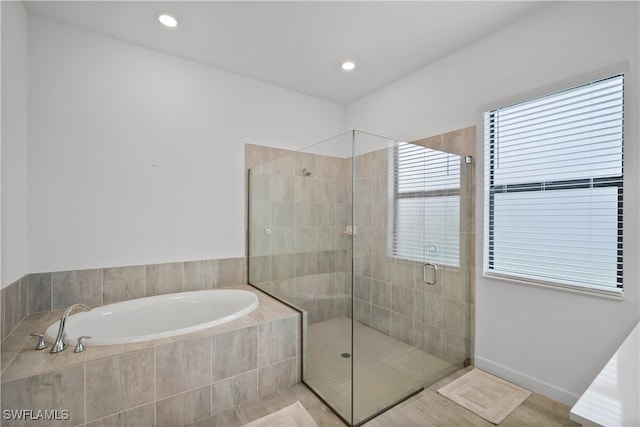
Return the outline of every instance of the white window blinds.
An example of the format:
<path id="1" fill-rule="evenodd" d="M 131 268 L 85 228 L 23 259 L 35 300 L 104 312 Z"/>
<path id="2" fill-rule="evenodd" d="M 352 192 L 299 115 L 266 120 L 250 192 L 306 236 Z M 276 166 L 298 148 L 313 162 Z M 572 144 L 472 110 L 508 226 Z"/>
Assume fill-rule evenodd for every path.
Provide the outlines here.
<path id="1" fill-rule="evenodd" d="M 454 155 L 408 143 L 399 143 L 391 152 L 393 157 L 389 163 L 394 168 L 391 172 L 394 198 L 391 208 L 393 212 L 389 216 L 394 223 L 390 226 L 391 234 L 389 251 L 391 256 L 423 262 L 431 262 L 455 266 L 459 266 L 460 225 L 460 156 Z"/>
<path id="2" fill-rule="evenodd" d="M 619 75 L 485 113 L 485 273 L 568 287 L 585 288 L 598 292 L 619 294 L 622 288 L 623 222 L 623 75 Z"/>

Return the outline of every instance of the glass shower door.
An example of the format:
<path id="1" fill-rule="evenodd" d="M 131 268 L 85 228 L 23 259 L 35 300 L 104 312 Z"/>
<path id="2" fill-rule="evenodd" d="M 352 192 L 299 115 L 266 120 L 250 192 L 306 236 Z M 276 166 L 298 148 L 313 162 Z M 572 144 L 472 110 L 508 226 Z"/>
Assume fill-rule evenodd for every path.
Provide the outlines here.
<path id="1" fill-rule="evenodd" d="M 424 383 L 422 376 L 422 352 L 415 347 L 414 274 L 414 263 L 396 258 L 391 250 L 397 209 L 395 202 L 395 161 L 397 154 L 397 141 L 356 131 L 354 155 L 354 223 L 356 230 L 354 237 L 354 302 L 353 333 L 354 349 L 353 418 L 354 424 L 365 422 L 391 406 L 423 389 Z M 411 236 L 420 242 L 423 236 Z"/>
<path id="2" fill-rule="evenodd" d="M 417 263 L 415 279 L 415 346 L 422 351 L 422 371 L 425 387 L 433 383 L 463 366 L 469 355 L 469 320 L 470 258 L 472 247 L 470 238 L 472 205 L 471 182 L 473 175 L 471 164 L 467 164 L 467 157 L 439 150 L 449 146 L 439 138 L 430 138 L 414 143 L 400 143 L 397 148 L 395 162 L 395 212 L 393 252 L 398 259 L 412 260 Z"/>
<path id="3" fill-rule="evenodd" d="M 472 212 L 472 165 L 467 164 L 461 155 L 442 152 L 442 139 L 436 137 L 410 144 L 356 131 L 351 131 L 297 152 L 272 149 L 273 159 L 251 169 L 249 177 L 249 282 L 302 311 L 302 380 L 349 425 L 359 425 L 457 369 L 469 355 L 469 282 L 472 259 L 471 218 L 464 213 Z"/>
<path id="4" fill-rule="evenodd" d="M 353 310 L 353 272 L 352 163 L 353 132 L 347 132 L 302 151 L 300 167 L 306 167 L 309 174 L 295 189 L 300 192 L 300 198 L 309 200 L 298 205 L 295 211 L 296 235 L 303 239 L 307 236 L 314 240 L 314 253 L 296 258 L 296 267 L 301 273 L 305 270 L 302 265 L 315 265 L 315 270 L 296 277 L 296 289 L 301 292 L 298 297 L 305 293 L 314 294 L 306 300 L 297 299 L 299 306 L 305 310 L 306 326 L 303 332 L 303 381 L 320 397 L 348 424 L 353 423 L 353 371 L 354 367 L 352 318 Z M 296 248 L 296 254 L 305 250 L 305 245 Z M 307 207 L 312 210 L 308 214 Z"/>

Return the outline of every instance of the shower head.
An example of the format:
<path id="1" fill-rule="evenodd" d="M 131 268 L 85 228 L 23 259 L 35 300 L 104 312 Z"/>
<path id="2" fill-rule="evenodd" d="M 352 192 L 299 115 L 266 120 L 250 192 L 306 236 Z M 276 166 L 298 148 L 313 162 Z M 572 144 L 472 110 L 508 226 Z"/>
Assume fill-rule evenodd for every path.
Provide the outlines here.
<path id="1" fill-rule="evenodd" d="M 306 167 L 302 169 L 303 175 L 304 176 L 310 176 L 311 174 L 311 172 L 306 169 Z"/>

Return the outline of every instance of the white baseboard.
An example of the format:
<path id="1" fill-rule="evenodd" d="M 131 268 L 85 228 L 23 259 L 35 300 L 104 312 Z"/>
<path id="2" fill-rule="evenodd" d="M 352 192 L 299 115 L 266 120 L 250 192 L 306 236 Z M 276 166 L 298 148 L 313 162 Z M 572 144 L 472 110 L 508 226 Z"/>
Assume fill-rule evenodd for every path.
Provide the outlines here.
<path id="1" fill-rule="evenodd" d="M 512 369 L 500 364 L 476 355 L 474 359 L 475 367 L 534 392 L 537 393 L 571 407 L 576 403 L 580 396 L 575 393 L 566 390 L 543 381 L 539 379 Z"/>

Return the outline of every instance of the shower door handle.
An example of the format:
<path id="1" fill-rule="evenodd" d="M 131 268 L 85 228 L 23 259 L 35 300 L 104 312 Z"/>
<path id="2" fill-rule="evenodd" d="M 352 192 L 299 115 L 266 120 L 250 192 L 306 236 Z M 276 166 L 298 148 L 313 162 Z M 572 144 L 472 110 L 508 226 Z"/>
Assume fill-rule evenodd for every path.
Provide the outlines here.
<path id="1" fill-rule="evenodd" d="M 425 263 L 423 267 L 423 280 L 425 284 L 430 285 L 435 285 L 437 282 L 437 267 L 435 264 L 428 262 L 430 263 Z M 432 278 L 431 280 L 427 279 L 427 272 L 428 268 L 432 270 Z"/>

